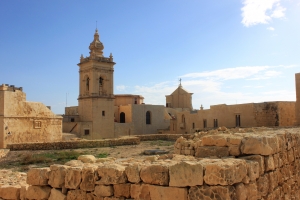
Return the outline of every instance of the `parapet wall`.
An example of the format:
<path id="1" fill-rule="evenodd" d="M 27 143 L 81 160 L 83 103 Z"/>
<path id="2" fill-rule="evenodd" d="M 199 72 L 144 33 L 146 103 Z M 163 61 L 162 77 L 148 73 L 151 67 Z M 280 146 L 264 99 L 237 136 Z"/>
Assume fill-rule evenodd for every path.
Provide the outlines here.
<path id="1" fill-rule="evenodd" d="M 215 200 L 219 199 L 227 200 L 284 199 L 300 199 L 299 183 L 300 179 L 300 164 L 299 160 L 300 154 L 300 134 L 298 130 L 290 129 L 286 131 L 282 130 L 273 132 L 253 133 L 242 133 L 206 135 L 202 137 L 197 136 L 190 140 L 179 138 L 175 145 L 176 149 L 181 145 L 181 150 L 190 150 L 193 146 L 196 156 L 175 155 L 152 156 L 141 159 L 130 158 L 117 160 L 111 159 L 96 159 L 91 156 L 82 156 L 75 161 L 71 161 L 63 165 L 53 165 L 48 168 L 31 169 L 27 175 L 27 185 L 21 186 L 0 186 L 0 198 L 7 199 L 49 199 L 54 200 L 66 199 L 70 200 L 81 199 L 108 200 L 123 200 L 127 199 L 144 200 Z M 209 156 L 211 158 L 199 158 Z"/>

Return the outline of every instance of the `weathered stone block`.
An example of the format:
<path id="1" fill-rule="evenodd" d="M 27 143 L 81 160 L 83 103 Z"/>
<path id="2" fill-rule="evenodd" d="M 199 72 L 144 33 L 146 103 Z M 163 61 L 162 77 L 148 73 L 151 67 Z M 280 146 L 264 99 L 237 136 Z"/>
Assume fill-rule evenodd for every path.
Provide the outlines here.
<path id="1" fill-rule="evenodd" d="M 145 183 L 159 185 L 168 185 L 169 183 L 169 170 L 167 166 L 159 165 L 148 165 L 150 166 L 146 166 L 142 167 L 140 174 L 140 176 L 143 182 Z"/>
<path id="2" fill-rule="evenodd" d="M 241 152 L 244 154 L 248 154 L 267 155 L 271 155 L 278 152 L 279 150 L 278 138 L 274 135 L 266 136 L 267 135 L 261 136 L 262 135 L 256 136 L 258 135 L 254 135 L 252 136 L 248 136 L 243 138 L 241 146 Z"/>
<path id="3" fill-rule="evenodd" d="M 16 200 L 20 199 L 20 194 L 21 186 L 14 186 L 6 185 L 2 185 L 0 188 L 0 198 L 7 199 L 16 199 Z"/>
<path id="4" fill-rule="evenodd" d="M 241 159 L 250 160 L 258 162 L 259 166 L 259 173 L 260 175 L 264 174 L 265 168 L 264 161 L 264 157 L 259 155 L 251 155 L 253 156 L 249 156 L 241 157 Z"/>
<path id="5" fill-rule="evenodd" d="M 65 200 L 67 199 L 66 195 L 65 195 L 60 191 L 54 188 L 52 188 L 50 195 L 49 200 Z"/>
<path id="6" fill-rule="evenodd" d="M 201 163 L 199 163 L 184 161 L 186 162 L 181 162 L 176 164 L 169 167 L 169 175 L 170 179 L 169 186 L 182 187 L 191 186 L 202 185 L 203 183 L 203 167 Z"/>
<path id="7" fill-rule="evenodd" d="M 49 177 L 50 168 L 32 168 L 28 171 L 27 176 L 27 184 L 34 185 L 48 185 L 48 181 Z"/>
<path id="8" fill-rule="evenodd" d="M 65 187 L 69 189 L 78 189 L 80 185 L 82 178 L 81 172 L 82 168 L 74 167 L 70 167 L 72 168 L 67 169 L 65 177 Z"/>
<path id="9" fill-rule="evenodd" d="M 82 180 L 80 184 L 80 189 L 84 191 L 94 191 L 95 187 L 95 180 L 94 176 L 95 170 L 93 167 L 86 167 L 82 169 Z"/>
<path id="10" fill-rule="evenodd" d="M 151 185 L 150 188 L 150 194 L 151 200 L 188 200 L 188 193 L 187 188 L 168 187 L 157 186 Z"/>
<path id="11" fill-rule="evenodd" d="M 125 167 L 117 164 L 109 164 L 111 165 L 101 166 L 96 170 L 96 171 L 99 178 L 97 179 L 100 181 L 96 181 L 96 184 L 103 184 L 107 185 L 114 184 L 126 183 L 127 182 L 127 178 L 125 172 Z"/>
<path id="12" fill-rule="evenodd" d="M 130 188 L 131 184 L 129 183 L 125 183 L 123 184 L 119 184 L 113 185 L 114 191 L 114 196 L 117 197 L 124 197 L 129 198 L 130 196 Z"/>
<path id="13" fill-rule="evenodd" d="M 64 165 L 57 165 L 55 164 L 50 166 L 49 179 L 48 184 L 55 188 L 62 188 L 63 185 L 64 187 L 65 179 L 66 172 L 69 167 Z"/>
<path id="14" fill-rule="evenodd" d="M 87 199 L 87 195 L 85 191 L 79 190 L 69 190 L 67 194 L 67 200 L 82 200 Z"/>
<path id="15" fill-rule="evenodd" d="M 190 200 L 220 200 L 220 199 L 224 200 L 228 200 L 237 199 L 236 194 L 235 188 L 232 186 L 209 186 L 206 185 L 202 186 L 194 186 L 189 189 L 188 198 Z"/>
<path id="16" fill-rule="evenodd" d="M 126 167 L 125 172 L 127 176 L 129 182 L 134 183 L 138 183 L 142 180 L 140 178 L 140 174 L 141 166 L 136 164 L 134 165 L 130 165 Z"/>
<path id="17" fill-rule="evenodd" d="M 229 155 L 234 156 L 239 156 L 241 154 L 240 150 L 240 146 L 236 145 L 230 145 L 228 149 L 229 153 Z"/>
<path id="18" fill-rule="evenodd" d="M 229 159 L 218 160 L 218 161 L 211 163 L 206 163 L 204 164 L 205 170 L 204 181 L 209 185 L 232 185 L 235 183 L 241 182 L 247 175 L 247 165 L 245 160 L 242 160 L 229 158 Z"/>
<path id="19" fill-rule="evenodd" d="M 267 195 L 268 194 L 269 186 L 269 181 L 268 174 L 263 174 L 265 175 L 260 176 L 257 181 L 257 185 L 258 195 L 259 197 L 263 197 Z"/>
<path id="20" fill-rule="evenodd" d="M 132 198 L 136 200 L 151 200 L 150 193 L 150 185 L 146 184 L 132 184 L 130 190 L 131 198 Z"/>
<path id="21" fill-rule="evenodd" d="M 82 161 L 84 163 L 95 163 L 96 162 L 96 158 L 92 155 L 80 155 L 78 158 L 78 160 Z"/>
<path id="22" fill-rule="evenodd" d="M 106 197 L 111 196 L 115 193 L 114 192 L 113 186 L 109 185 L 97 185 L 95 188 L 94 194 L 98 197 Z"/>
<path id="23" fill-rule="evenodd" d="M 272 155 L 268 155 L 270 156 L 266 156 L 264 157 L 265 165 L 265 171 L 270 171 L 275 169 L 275 163 Z"/>
<path id="24" fill-rule="evenodd" d="M 204 136 L 200 139 L 202 139 L 202 142 L 203 146 L 216 146 L 223 147 L 227 146 L 227 140 L 226 136 L 222 135 L 207 135 L 209 136 Z"/>
<path id="25" fill-rule="evenodd" d="M 44 199 L 48 199 L 50 195 L 51 189 L 51 187 L 47 186 L 29 186 L 27 191 L 26 194 L 26 198 L 29 199 L 37 199 L 41 200 Z"/>
<path id="26" fill-rule="evenodd" d="M 258 177 L 259 179 L 259 163 L 255 161 L 249 160 L 245 160 L 247 165 L 247 175 L 245 179 L 243 179 L 244 184 L 245 183 L 249 183 L 250 181 L 254 182 Z"/>
<path id="27" fill-rule="evenodd" d="M 228 147 L 224 147 L 210 146 L 201 146 L 197 148 L 195 153 L 195 157 L 199 157 L 202 158 L 214 156 L 221 157 L 225 157 L 229 156 L 229 154 Z"/>

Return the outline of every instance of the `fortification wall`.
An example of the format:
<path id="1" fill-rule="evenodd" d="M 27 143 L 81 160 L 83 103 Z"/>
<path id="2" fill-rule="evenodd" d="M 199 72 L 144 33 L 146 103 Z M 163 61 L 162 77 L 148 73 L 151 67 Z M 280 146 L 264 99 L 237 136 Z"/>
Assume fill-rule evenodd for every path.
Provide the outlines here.
<path id="1" fill-rule="evenodd" d="M 141 200 L 198 200 L 202 199 L 213 200 L 221 199 L 225 200 L 284 199 L 300 199 L 300 192 L 299 187 L 300 175 L 299 171 L 300 167 L 300 136 L 299 129 L 289 129 L 288 131 L 284 130 L 258 133 L 254 132 L 248 133 L 221 134 L 196 136 L 191 141 L 180 137 L 175 144 L 176 150 L 180 145 L 180 151 L 195 149 L 195 156 L 174 155 L 152 156 L 141 159 L 130 158 L 117 160 L 109 159 L 96 159 L 90 156 L 82 156 L 76 161 L 71 161 L 63 165 L 53 165 L 48 168 L 39 168 L 31 169 L 27 175 L 27 185 L 17 186 L 0 186 L 0 197 L 4 199 L 53 199 L 57 200 L 64 199 L 73 200 L 77 199 L 118 200 L 132 199 Z"/>

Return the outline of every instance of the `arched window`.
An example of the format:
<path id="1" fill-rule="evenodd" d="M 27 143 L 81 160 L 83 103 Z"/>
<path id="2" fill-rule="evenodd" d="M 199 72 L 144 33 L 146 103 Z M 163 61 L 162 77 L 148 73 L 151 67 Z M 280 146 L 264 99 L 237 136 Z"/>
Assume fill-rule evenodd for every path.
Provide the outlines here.
<path id="1" fill-rule="evenodd" d="M 146 124 L 151 124 L 151 113 L 152 112 L 148 111 L 146 113 Z"/>
<path id="2" fill-rule="evenodd" d="M 185 123 L 185 117 L 186 116 L 182 115 L 182 123 Z"/>
<path id="3" fill-rule="evenodd" d="M 86 91 L 89 91 L 89 84 L 90 80 L 89 77 L 87 77 L 86 82 Z"/>
<path id="4" fill-rule="evenodd" d="M 120 114 L 120 123 L 125 123 L 125 114 L 126 113 L 122 112 Z"/>
<path id="5" fill-rule="evenodd" d="M 103 82 L 104 80 L 101 76 L 99 79 L 99 86 L 103 86 Z"/>

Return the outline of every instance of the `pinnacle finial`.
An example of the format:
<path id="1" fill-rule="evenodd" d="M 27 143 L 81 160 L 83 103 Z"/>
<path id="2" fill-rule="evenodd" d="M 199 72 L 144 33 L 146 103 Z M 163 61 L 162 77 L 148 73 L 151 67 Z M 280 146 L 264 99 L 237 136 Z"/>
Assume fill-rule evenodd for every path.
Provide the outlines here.
<path id="1" fill-rule="evenodd" d="M 179 86 L 183 86 L 181 84 L 182 79 L 180 77 L 179 82 Z"/>

